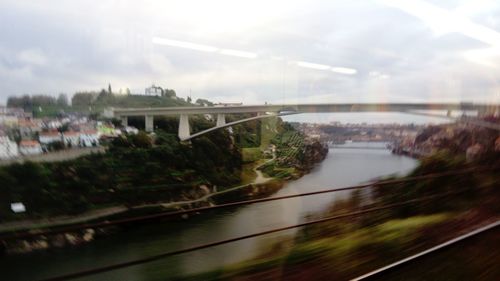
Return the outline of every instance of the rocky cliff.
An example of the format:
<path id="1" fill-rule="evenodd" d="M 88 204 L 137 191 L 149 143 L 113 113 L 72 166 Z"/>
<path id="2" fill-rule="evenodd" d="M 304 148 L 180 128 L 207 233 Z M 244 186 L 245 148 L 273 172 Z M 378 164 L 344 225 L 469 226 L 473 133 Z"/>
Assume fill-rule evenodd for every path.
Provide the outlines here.
<path id="1" fill-rule="evenodd" d="M 500 132 L 496 130 L 478 126 L 477 125 L 460 123 L 455 123 L 428 127 L 417 135 L 412 145 L 408 149 L 422 152 L 426 154 L 430 154 L 440 150 L 447 150 L 455 154 L 462 154 L 466 157 L 468 161 L 472 161 L 482 156 L 500 151 Z M 489 118 L 488 122 L 500 124 L 500 118 Z"/>

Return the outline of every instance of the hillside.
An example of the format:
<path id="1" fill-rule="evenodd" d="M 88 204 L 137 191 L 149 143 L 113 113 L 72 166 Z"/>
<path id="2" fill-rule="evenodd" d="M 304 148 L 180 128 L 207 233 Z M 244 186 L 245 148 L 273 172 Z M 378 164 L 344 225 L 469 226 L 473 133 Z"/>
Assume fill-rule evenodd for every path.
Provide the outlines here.
<path id="1" fill-rule="evenodd" d="M 432 153 L 443 150 L 447 150 L 456 155 L 464 155 L 470 161 L 481 157 L 485 155 L 496 151 L 500 151 L 500 132 L 495 130 L 477 126 L 470 124 L 458 123 L 433 126 L 427 128 L 418 134 L 413 145 L 415 149 L 428 153 Z M 489 122 L 500 124 L 500 119 L 496 118 L 489 118 Z"/>
<path id="2" fill-rule="evenodd" d="M 416 151 L 424 155 L 430 155 L 437 152 L 445 150 L 455 155 L 461 155 L 465 157 L 470 161 L 489 155 L 500 150 L 500 132 L 496 130 L 460 122 L 456 123 L 430 126 L 421 131 L 414 139 L 410 138 L 397 145 L 394 151 Z M 500 118 L 489 118 L 486 120 L 480 120 L 490 122 L 496 124 L 500 124 Z"/>
<path id="3" fill-rule="evenodd" d="M 154 96 L 109 93 L 103 90 L 100 93 L 96 92 L 83 92 L 75 93 L 71 100 L 71 106 L 69 103 L 67 97 L 62 93 L 58 99 L 54 97 L 46 95 L 26 95 L 19 97 L 9 97 L 7 103 L 7 107 L 13 107 L 22 108 L 27 112 L 32 112 L 34 117 L 51 117 L 66 113 L 100 114 L 105 107 L 164 107 L 187 106 L 193 106 L 193 104 L 182 98 L 177 97 L 174 90 L 167 90 L 169 94 Z"/>

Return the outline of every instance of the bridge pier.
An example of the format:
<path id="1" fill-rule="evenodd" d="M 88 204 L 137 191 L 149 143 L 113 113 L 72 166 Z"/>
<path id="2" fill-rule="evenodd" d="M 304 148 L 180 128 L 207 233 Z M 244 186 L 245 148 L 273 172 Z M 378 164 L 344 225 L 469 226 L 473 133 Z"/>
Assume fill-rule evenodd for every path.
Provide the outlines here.
<path id="1" fill-rule="evenodd" d="M 145 131 L 149 132 L 153 132 L 154 130 L 154 117 L 151 115 L 146 115 L 145 118 Z"/>
<path id="2" fill-rule="evenodd" d="M 222 126 L 226 124 L 225 118 L 225 114 L 218 114 L 217 117 L 216 126 Z"/>
<path id="3" fill-rule="evenodd" d="M 126 116 L 122 116 L 120 117 L 121 123 L 121 124 L 123 127 L 127 127 L 128 125 L 128 117 Z"/>
<path id="4" fill-rule="evenodd" d="M 186 139 L 190 137 L 190 131 L 189 118 L 187 114 L 181 114 L 180 116 L 179 123 L 178 136 L 181 141 Z"/>

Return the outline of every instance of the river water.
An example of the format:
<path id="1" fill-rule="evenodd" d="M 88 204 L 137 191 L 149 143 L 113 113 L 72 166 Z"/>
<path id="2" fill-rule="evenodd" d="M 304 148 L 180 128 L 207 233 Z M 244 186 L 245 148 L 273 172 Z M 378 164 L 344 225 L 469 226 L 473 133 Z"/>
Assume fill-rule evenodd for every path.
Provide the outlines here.
<path id="1" fill-rule="evenodd" d="M 82 246 L 0 258 L 0 275 L 2 280 L 35 280 L 100 266 L 142 258 L 161 253 L 226 239 L 299 223 L 305 220 L 305 216 L 312 212 L 320 211 L 336 200 L 348 197 L 349 191 L 261 203 L 228 210 L 219 211 L 178 222 L 161 222 L 141 226 Z M 370 148 L 382 148 L 384 144 L 351 143 L 341 147 L 330 149 L 327 158 L 310 173 L 295 181 L 289 182 L 273 196 L 279 196 L 358 184 L 380 176 L 407 173 L 416 166 L 417 162 L 411 158 L 393 155 L 387 150 Z M 291 230 L 236 242 L 144 264 L 76 280 L 166 280 L 170 277 L 185 274 L 202 272 L 248 259 L 269 249 L 271 245 L 284 238 L 293 237 L 297 230 Z"/>

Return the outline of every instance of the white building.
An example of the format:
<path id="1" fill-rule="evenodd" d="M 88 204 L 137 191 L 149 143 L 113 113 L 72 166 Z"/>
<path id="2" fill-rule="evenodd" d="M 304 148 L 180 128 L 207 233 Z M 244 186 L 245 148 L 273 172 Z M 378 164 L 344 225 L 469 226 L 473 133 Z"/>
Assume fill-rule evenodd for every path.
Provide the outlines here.
<path id="1" fill-rule="evenodd" d="M 162 96 L 163 92 L 163 89 L 160 87 L 153 84 L 152 86 L 145 89 L 145 95 L 148 96 Z"/>
<path id="2" fill-rule="evenodd" d="M 14 142 L 10 140 L 7 136 L 0 136 L 0 159 L 11 159 L 17 157 L 19 154 L 18 145 Z"/>
<path id="3" fill-rule="evenodd" d="M 139 130 L 137 128 L 129 126 L 127 126 L 122 130 L 126 132 L 125 133 L 129 134 L 133 134 L 134 135 L 138 134 Z"/>
<path id="4" fill-rule="evenodd" d="M 17 126 L 18 124 L 18 117 L 5 115 L 0 115 L 0 125 L 2 125 L 6 127 L 10 127 Z"/>
<path id="5" fill-rule="evenodd" d="M 80 145 L 84 147 L 88 147 L 97 146 L 99 145 L 99 134 L 97 130 L 86 130 L 81 132 L 80 133 Z"/>
<path id="6" fill-rule="evenodd" d="M 40 154 L 42 153 L 42 149 L 40 143 L 36 141 L 30 140 L 22 140 L 19 145 L 19 152 L 23 155 L 35 155 Z"/>
<path id="7" fill-rule="evenodd" d="M 60 133 L 56 131 L 51 131 L 53 132 L 41 132 L 39 135 L 39 140 L 42 145 L 46 145 L 50 143 L 58 141 L 62 141 L 61 135 Z"/>
<path id="8" fill-rule="evenodd" d="M 46 128 L 51 129 L 56 129 L 62 127 L 63 123 L 58 120 L 51 120 L 47 122 L 46 123 Z"/>
<path id="9" fill-rule="evenodd" d="M 80 132 L 68 131 L 62 134 L 63 139 L 65 146 L 71 147 L 75 147 L 79 145 L 80 139 Z"/>
<path id="10" fill-rule="evenodd" d="M 26 139 L 28 140 L 33 138 L 36 134 L 41 132 L 42 130 L 42 124 L 41 120 L 38 119 L 34 120 L 20 119 L 18 122 L 18 128 L 22 139 Z"/>

